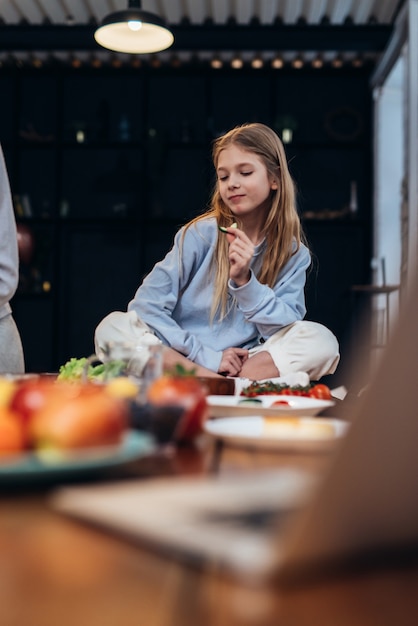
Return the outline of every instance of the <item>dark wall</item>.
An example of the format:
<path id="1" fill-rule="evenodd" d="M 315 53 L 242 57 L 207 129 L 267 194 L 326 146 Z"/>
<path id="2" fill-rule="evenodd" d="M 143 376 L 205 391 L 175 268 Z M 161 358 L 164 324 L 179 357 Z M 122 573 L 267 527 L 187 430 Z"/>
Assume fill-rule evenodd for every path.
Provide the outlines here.
<path id="1" fill-rule="evenodd" d="M 315 261 L 307 286 L 308 318 L 328 324 L 348 350 L 350 319 L 350 285 L 369 280 L 371 216 L 371 100 L 367 69 L 277 71 L 273 70 L 215 70 L 190 68 L 71 70 L 66 68 L 1 70 L 0 138 L 6 155 L 18 222 L 31 230 L 35 246 L 30 260 L 21 264 L 21 284 L 12 304 L 23 339 L 28 371 L 54 371 L 71 356 L 83 356 L 92 353 L 94 327 L 111 310 L 124 310 L 144 275 L 169 248 L 178 226 L 206 208 L 213 181 L 210 153 L 212 139 L 232 126 L 249 121 L 267 122 L 281 134 L 284 127 L 292 129 L 293 141 L 285 146 L 299 192 L 299 208 Z M 356 212 L 349 212 L 351 184 L 356 183 Z"/>

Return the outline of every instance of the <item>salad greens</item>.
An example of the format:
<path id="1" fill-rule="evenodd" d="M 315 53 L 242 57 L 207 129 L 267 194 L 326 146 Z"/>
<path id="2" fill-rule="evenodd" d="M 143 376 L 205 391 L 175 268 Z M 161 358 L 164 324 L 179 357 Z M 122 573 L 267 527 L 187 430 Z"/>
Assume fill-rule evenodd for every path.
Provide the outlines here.
<path id="1" fill-rule="evenodd" d="M 114 360 L 106 363 L 102 363 L 95 365 L 90 364 L 87 369 L 87 379 L 100 381 L 122 375 L 127 363 L 121 360 Z M 87 357 L 77 358 L 73 357 L 60 367 L 57 380 L 78 381 L 83 379 L 85 369 L 87 365 Z"/>

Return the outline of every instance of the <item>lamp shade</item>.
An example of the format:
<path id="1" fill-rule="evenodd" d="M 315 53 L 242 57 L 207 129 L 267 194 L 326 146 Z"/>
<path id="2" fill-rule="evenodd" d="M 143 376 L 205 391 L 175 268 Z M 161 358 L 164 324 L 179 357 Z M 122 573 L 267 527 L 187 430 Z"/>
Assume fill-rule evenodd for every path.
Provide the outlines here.
<path id="1" fill-rule="evenodd" d="M 174 40 L 174 36 L 165 24 L 164 20 L 154 14 L 140 9 L 138 1 L 130 0 L 130 5 L 127 10 L 114 12 L 105 17 L 93 36 L 98 44 L 110 50 L 134 54 L 159 52 L 171 46 Z"/>

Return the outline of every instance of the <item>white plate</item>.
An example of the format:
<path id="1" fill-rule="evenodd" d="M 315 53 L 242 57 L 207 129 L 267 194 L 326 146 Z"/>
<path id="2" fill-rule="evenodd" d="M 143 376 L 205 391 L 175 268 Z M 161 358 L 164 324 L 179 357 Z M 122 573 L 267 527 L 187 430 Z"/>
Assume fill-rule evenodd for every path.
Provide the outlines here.
<path id="1" fill-rule="evenodd" d="M 22 484 L 28 485 L 34 482 L 53 482 L 67 478 L 87 477 L 113 467 L 121 466 L 129 462 L 137 460 L 154 452 L 156 448 L 153 438 L 149 434 L 129 430 L 120 445 L 98 448 L 91 448 L 59 460 L 52 457 L 43 458 L 35 453 L 25 453 L 9 459 L 5 459 L 0 462 L 0 486 Z"/>
<path id="2" fill-rule="evenodd" d="M 301 396 L 273 395 L 261 395 L 256 398 L 247 398 L 240 396 L 208 395 L 207 400 L 209 407 L 209 415 L 212 417 L 245 416 L 246 415 L 250 416 L 255 414 L 263 416 L 266 415 L 279 416 L 283 415 L 302 416 L 313 416 L 318 414 L 326 408 L 333 406 L 335 402 L 331 400 L 323 400 Z M 256 403 L 244 402 L 242 400 L 257 400 L 261 401 Z M 278 401 L 286 403 L 281 405 L 271 406 L 273 403 Z"/>
<path id="3" fill-rule="evenodd" d="M 306 417 L 286 418 L 275 420 L 274 425 L 268 424 L 268 420 L 260 416 L 222 418 L 205 421 L 204 428 L 206 433 L 231 445 L 277 450 L 290 451 L 316 452 L 330 450 L 335 444 L 346 433 L 348 426 L 347 422 L 335 419 Z"/>

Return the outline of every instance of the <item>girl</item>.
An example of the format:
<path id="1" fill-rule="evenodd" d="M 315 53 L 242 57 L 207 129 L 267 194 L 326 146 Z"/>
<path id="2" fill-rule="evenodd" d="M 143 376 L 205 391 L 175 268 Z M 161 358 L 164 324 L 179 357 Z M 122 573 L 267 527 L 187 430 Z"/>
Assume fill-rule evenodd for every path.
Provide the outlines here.
<path id="1" fill-rule="evenodd" d="M 144 334 L 152 342 L 161 342 L 169 348 L 165 352 L 165 365 L 182 364 L 200 376 L 237 376 L 257 380 L 286 375 L 291 372 L 304 371 L 314 380 L 334 372 L 340 359 L 337 339 L 328 329 L 318 323 L 302 321 L 306 312 L 304 293 L 307 270 L 311 262 L 309 250 L 304 243 L 296 207 L 294 184 L 289 172 L 283 145 L 275 132 L 263 124 L 253 123 L 234 128 L 214 142 L 212 155 L 217 179 L 209 210 L 184 225 L 176 235 L 173 247 L 163 260 L 157 263 L 138 289 L 126 312 L 112 312 L 97 327 L 95 335 L 96 351 L 109 341 L 128 341 L 134 343 Z"/>

